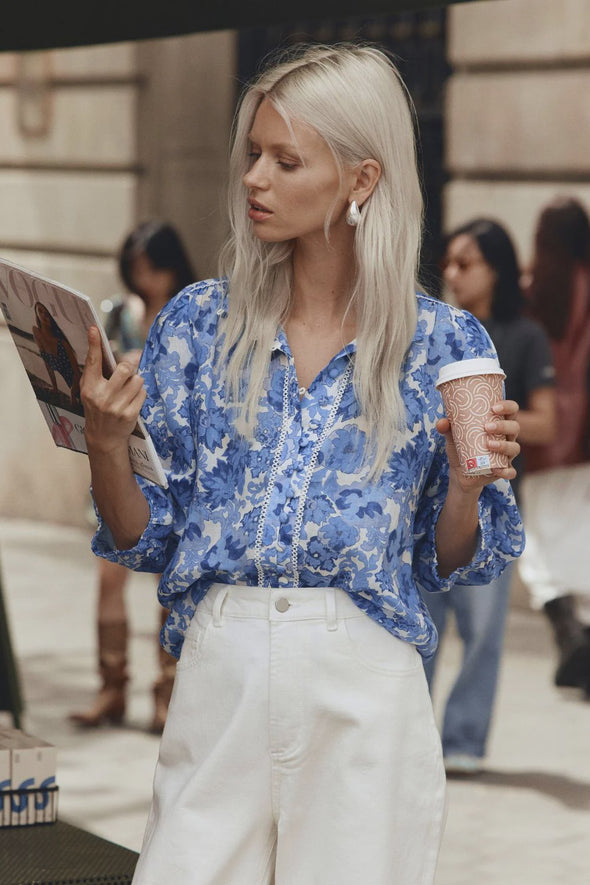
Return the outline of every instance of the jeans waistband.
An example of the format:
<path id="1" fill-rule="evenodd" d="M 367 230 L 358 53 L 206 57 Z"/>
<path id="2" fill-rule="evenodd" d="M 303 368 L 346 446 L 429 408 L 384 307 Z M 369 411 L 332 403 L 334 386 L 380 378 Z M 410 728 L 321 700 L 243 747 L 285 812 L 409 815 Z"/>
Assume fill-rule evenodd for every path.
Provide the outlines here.
<path id="1" fill-rule="evenodd" d="M 254 618 L 275 621 L 319 620 L 326 621 L 329 629 L 337 629 L 337 620 L 347 618 L 368 617 L 343 589 L 331 587 L 304 588 L 278 587 L 260 587 L 214 583 L 199 605 L 212 612 L 213 624 L 220 625 L 224 617 L 245 619 Z"/>

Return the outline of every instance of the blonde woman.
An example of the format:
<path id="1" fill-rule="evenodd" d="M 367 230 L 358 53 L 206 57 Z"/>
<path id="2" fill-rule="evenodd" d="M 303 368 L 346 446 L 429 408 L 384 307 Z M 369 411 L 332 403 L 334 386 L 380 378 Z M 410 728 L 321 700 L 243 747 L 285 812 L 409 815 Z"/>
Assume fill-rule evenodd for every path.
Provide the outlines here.
<path id="1" fill-rule="evenodd" d="M 137 568 L 163 572 L 159 600 L 171 611 L 164 632 L 167 649 L 180 658 L 155 778 L 154 797 L 134 885 L 308 885 L 312 883 L 424 885 L 433 882 L 444 804 L 444 769 L 421 658 L 434 652 L 437 637 L 419 590 L 444 591 L 456 581 L 489 582 L 522 548 L 522 528 L 509 485 L 513 468 L 468 480 L 461 475 L 435 384 L 439 366 L 456 359 L 494 353 L 487 334 L 473 317 L 415 293 L 422 211 L 410 104 L 397 72 L 385 54 L 373 47 L 310 47 L 274 65 L 246 90 L 237 116 L 230 166 L 230 239 L 223 253 L 221 278 L 190 286 L 165 307 L 148 338 L 139 376 L 122 363 L 108 382 L 101 377 L 98 338 L 91 331 L 83 387 L 94 494 L 103 522 L 94 541 L 95 552 Z M 165 490 L 133 477 L 125 442 L 141 408 L 166 467 L 169 485 Z M 515 402 L 495 404 L 507 441 L 489 445 L 514 458 L 519 451 Z"/>

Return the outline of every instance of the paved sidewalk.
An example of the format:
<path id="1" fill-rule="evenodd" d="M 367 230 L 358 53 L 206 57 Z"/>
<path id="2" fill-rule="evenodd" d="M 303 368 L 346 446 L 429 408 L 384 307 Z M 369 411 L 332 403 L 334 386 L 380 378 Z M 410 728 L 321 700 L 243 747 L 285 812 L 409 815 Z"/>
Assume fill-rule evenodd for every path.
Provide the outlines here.
<path id="1" fill-rule="evenodd" d="M 151 717 L 150 688 L 156 669 L 155 635 L 157 619 L 153 577 L 133 574 L 127 596 L 132 613 L 130 707 L 127 727 L 80 732 L 67 722 L 68 711 L 85 707 L 96 687 L 94 643 L 95 563 L 89 548 L 90 532 L 32 522 L 0 520 L 0 551 L 5 597 L 27 705 L 25 728 L 57 745 L 61 818 L 135 850 L 139 850 L 150 797 L 159 739 L 146 731 Z M 476 778 L 450 780 L 448 818 L 436 885 L 586 885 L 590 880 L 590 703 L 583 703 L 576 693 L 559 692 L 551 685 L 554 652 L 543 616 L 515 606 L 510 614 L 500 694 L 486 772 Z M 451 634 L 443 650 L 435 706 L 437 710 L 459 654 L 458 642 Z"/>

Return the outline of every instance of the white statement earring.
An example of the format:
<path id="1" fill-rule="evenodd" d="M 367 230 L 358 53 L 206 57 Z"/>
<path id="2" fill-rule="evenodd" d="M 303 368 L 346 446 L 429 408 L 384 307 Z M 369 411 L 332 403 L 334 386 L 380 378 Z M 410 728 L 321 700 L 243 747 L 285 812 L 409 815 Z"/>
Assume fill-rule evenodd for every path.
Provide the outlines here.
<path id="1" fill-rule="evenodd" d="M 357 226 L 360 220 L 361 216 L 359 208 L 357 203 L 355 200 L 351 200 L 348 210 L 346 214 L 346 221 L 348 225 L 355 227 Z"/>

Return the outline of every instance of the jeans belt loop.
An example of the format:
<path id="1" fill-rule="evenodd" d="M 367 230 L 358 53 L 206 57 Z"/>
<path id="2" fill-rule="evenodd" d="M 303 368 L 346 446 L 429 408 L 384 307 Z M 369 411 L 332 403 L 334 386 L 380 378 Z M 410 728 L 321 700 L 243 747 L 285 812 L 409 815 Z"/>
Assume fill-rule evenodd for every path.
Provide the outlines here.
<path id="1" fill-rule="evenodd" d="M 228 594 L 228 587 L 223 587 L 218 590 L 214 600 L 212 615 L 212 622 L 215 627 L 222 627 L 222 612 L 223 606 Z"/>
<path id="2" fill-rule="evenodd" d="M 336 604 L 336 593 L 335 588 L 331 587 L 327 589 L 326 598 L 326 619 L 327 629 L 330 631 L 336 631 L 338 627 Z"/>

